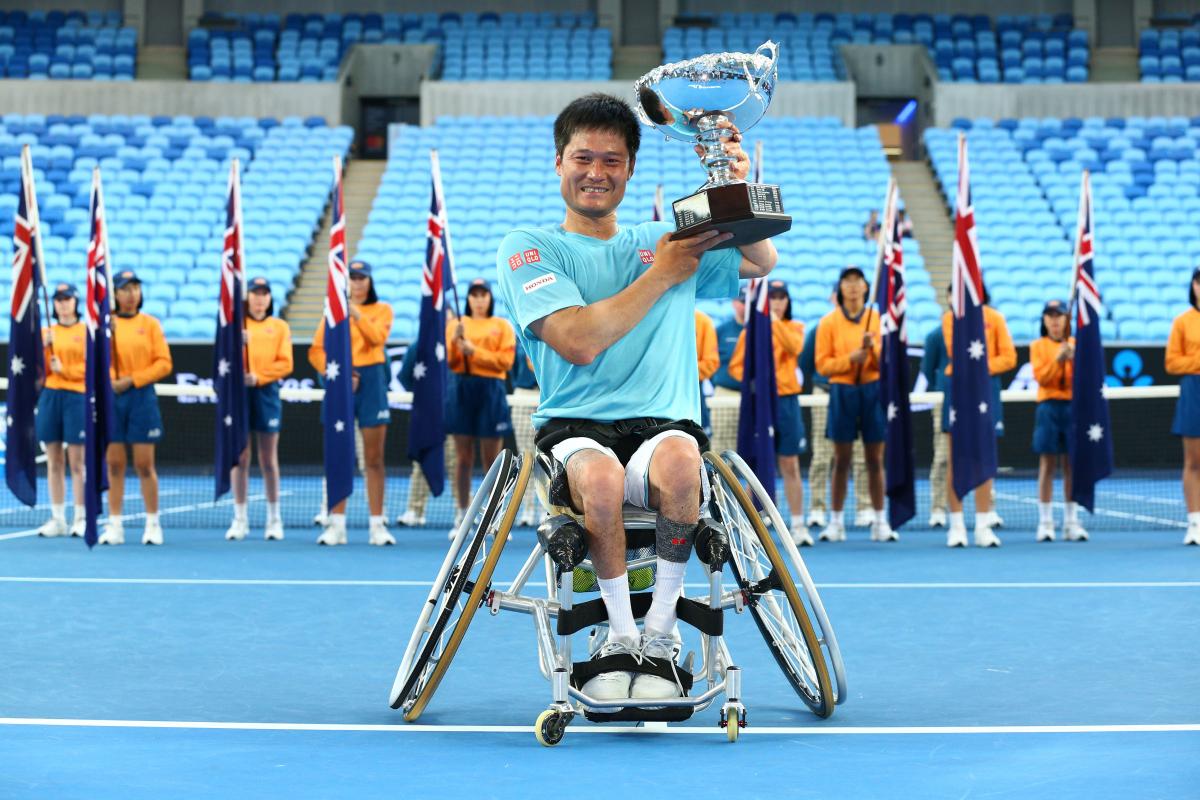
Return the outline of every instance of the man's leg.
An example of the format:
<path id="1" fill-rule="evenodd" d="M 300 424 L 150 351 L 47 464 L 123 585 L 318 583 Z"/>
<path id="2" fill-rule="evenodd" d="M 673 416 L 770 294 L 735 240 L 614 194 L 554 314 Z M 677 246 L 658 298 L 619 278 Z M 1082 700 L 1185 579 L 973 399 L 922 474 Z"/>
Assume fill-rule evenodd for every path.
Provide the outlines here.
<path id="1" fill-rule="evenodd" d="M 662 636 L 671 634 L 676 623 L 676 603 L 681 593 L 686 566 L 691 553 L 693 537 L 698 523 L 701 494 L 701 457 L 695 440 L 685 434 L 664 436 L 653 448 L 649 465 L 649 506 L 657 511 L 656 534 L 657 569 L 652 604 L 645 618 L 646 636 Z M 640 469 L 636 453 L 630 464 L 631 477 Z M 642 446 L 649 447 L 655 444 L 652 440 Z"/>

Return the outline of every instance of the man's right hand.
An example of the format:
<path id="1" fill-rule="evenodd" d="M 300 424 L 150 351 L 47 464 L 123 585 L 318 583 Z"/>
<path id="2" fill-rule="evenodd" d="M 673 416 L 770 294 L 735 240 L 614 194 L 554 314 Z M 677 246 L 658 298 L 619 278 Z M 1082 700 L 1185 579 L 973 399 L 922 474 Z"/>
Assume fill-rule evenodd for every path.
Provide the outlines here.
<path id="1" fill-rule="evenodd" d="M 680 284 L 693 276 L 698 268 L 700 258 L 706 252 L 714 247 L 731 239 L 733 234 L 710 230 L 688 238 L 676 240 L 670 240 L 671 233 L 664 234 L 657 242 L 655 250 L 655 262 L 652 268 L 666 278 L 672 286 Z"/>

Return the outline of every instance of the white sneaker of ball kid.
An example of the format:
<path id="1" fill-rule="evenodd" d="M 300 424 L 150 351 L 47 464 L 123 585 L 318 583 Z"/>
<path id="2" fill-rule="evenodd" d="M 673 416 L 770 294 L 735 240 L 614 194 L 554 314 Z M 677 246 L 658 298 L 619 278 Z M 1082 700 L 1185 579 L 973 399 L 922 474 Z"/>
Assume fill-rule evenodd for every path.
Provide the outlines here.
<path id="1" fill-rule="evenodd" d="M 1089 537 L 1087 532 L 1079 522 L 1072 522 L 1064 524 L 1063 535 L 1065 541 L 1075 542 L 1088 541 Z"/>
<path id="2" fill-rule="evenodd" d="M 928 526 L 932 528 L 937 527 L 945 527 L 947 524 L 947 516 L 945 510 L 938 508 L 936 508 L 931 511 L 928 522 Z"/>
<path id="3" fill-rule="evenodd" d="M 854 523 L 855 527 L 869 527 L 874 521 L 874 512 L 870 509 L 860 509 L 855 512 Z"/>
<path id="4" fill-rule="evenodd" d="M 147 519 L 145 525 L 142 540 L 142 544 L 147 545 L 163 545 L 163 533 L 160 523 L 156 520 Z"/>
<path id="5" fill-rule="evenodd" d="M 264 533 L 264 539 L 268 541 L 279 540 L 284 540 L 284 529 L 281 520 L 269 520 L 266 525 Z"/>
<path id="6" fill-rule="evenodd" d="M 819 534 L 819 540 L 833 542 L 842 542 L 846 541 L 846 533 L 844 524 L 835 521 L 831 521 L 829 525 Z"/>
<path id="7" fill-rule="evenodd" d="M 68 533 L 68 528 L 65 520 L 57 517 L 52 517 L 36 530 L 39 537 L 50 538 L 60 537 Z"/>
<path id="8" fill-rule="evenodd" d="M 324 529 L 317 539 L 317 545 L 330 546 L 346 545 L 348 541 L 346 529 L 344 522 L 337 522 L 330 520 L 328 525 Z"/>
<path id="9" fill-rule="evenodd" d="M 415 510 L 409 509 L 396 518 L 396 524 L 405 527 L 421 527 L 425 525 L 425 516 L 417 514 Z"/>
<path id="10" fill-rule="evenodd" d="M 974 544 L 979 547 L 983 547 L 988 548 L 1001 546 L 1001 541 L 995 534 L 990 527 L 977 525 L 974 532 Z"/>
<path id="11" fill-rule="evenodd" d="M 369 524 L 369 544 L 373 546 L 388 546 L 397 544 L 395 538 L 391 535 L 386 526 L 382 521 L 376 521 Z"/>
<path id="12" fill-rule="evenodd" d="M 899 541 L 899 535 L 890 525 L 886 520 L 877 520 L 872 523 L 870 536 L 871 541 L 882 542 L 888 542 Z"/>
<path id="13" fill-rule="evenodd" d="M 98 539 L 99 544 L 104 545 L 123 545 L 125 541 L 124 537 L 123 524 L 119 521 L 114 521 L 110 520 L 106 525 L 105 529 Z"/>
<path id="14" fill-rule="evenodd" d="M 74 519 L 70 527 L 69 534 L 72 537 L 78 537 L 83 538 L 86 534 L 86 517 L 78 514 Z"/>
<path id="15" fill-rule="evenodd" d="M 814 541 L 806 527 L 794 527 L 792 529 L 791 534 L 793 541 L 797 547 L 810 547 L 814 545 Z"/>
<path id="16" fill-rule="evenodd" d="M 453 541 L 458 530 L 461 525 L 466 513 L 465 509 L 458 508 L 456 511 L 455 521 L 453 527 L 448 532 L 447 537 L 449 541 Z"/>
<path id="17" fill-rule="evenodd" d="M 959 547 L 964 548 L 968 546 L 968 541 L 967 532 L 964 525 L 956 525 L 952 523 L 948 528 L 947 537 L 947 547 L 954 548 Z"/>
<path id="18" fill-rule="evenodd" d="M 1051 542 L 1055 540 L 1055 530 L 1053 522 L 1047 521 L 1039 523 L 1037 530 L 1036 537 L 1036 542 Z"/>
<path id="19" fill-rule="evenodd" d="M 824 509 L 811 509 L 807 517 L 806 523 L 808 527 L 819 527 L 824 528 L 827 524 L 827 519 Z"/>
<path id="20" fill-rule="evenodd" d="M 1187 545 L 1191 545 L 1200 546 L 1200 525 L 1194 524 L 1190 524 L 1185 535 L 1184 544 Z"/>
<path id="21" fill-rule="evenodd" d="M 225 534 L 226 541 L 240 541 L 246 538 L 249 528 L 248 521 L 244 519 L 239 519 L 235 518 Z"/>

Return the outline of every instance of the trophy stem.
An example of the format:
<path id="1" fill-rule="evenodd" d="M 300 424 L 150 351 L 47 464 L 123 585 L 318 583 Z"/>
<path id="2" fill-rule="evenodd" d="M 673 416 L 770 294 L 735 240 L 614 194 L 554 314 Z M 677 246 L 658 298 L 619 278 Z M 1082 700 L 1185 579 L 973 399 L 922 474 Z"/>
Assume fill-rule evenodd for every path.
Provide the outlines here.
<path id="1" fill-rule="evenodd" d="M 725 141 L 731 136 L 730 129 L 718 127 L 719 123 L 730 120 L 726 114 L 712 113 L 699 118 L 695 123 L 697 128 L 701 131 L 697 138 L 704 151 L 703 161 L 708 173 L 709 179 L 705 185 L 710 187 L 726 185 L 737 182 L 729 170 L 731 160 L 724 148 Z"/>

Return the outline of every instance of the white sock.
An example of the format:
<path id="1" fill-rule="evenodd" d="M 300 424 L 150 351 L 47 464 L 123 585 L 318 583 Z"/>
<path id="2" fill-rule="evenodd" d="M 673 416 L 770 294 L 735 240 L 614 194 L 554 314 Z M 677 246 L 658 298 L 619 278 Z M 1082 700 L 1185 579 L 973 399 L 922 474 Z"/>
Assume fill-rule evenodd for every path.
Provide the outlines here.
<path id="1" fill-rule="evenodd" d="M 843 510 L 835 510 L 830 512 L 830 527 L 844 527 L 844 514 Z"/>
<path id="2" fill-rule="evenodd" d="M 83 505 L 74 505 L 74 520 L 77 521 L 84 520 L 86 517 L 86 507 Z"/>
<path id="3" fill-rule="evenodd" d="M 673 629 L 677 621 L 676 604 L 682 590 L 687 563 L 668 561 L 660 557 L 657 560 L 657 568 L 651 606 L 644 619 L 644 627 L 647 634 L 669 634 Z"/>
<path id="4" fill-rule="evenodd" d="M 802 515 L 792 515 L 790 522 L 790 526 L 792 530 L 797 530 L 806 527 L 804 523 Z"/>
<path id="5" fill-rule="evenodd" d="M 246 503 L 234 503 L 234 522 L 248 522 L 248 508 Z"/>
<path id="6" fill-rule="evenodd" d="M 52 518 L 56 520 L 65 521 L 65 503 L 60 503 L 56 504 L 51 504 Z"/>
<path id="7" fill-rule="evenodd" d="M 977 512 L 975 516 L 975 528 L 977 531 L 983 528 L 987 528 L 991 527 L 992 510 Z"/>
<path id="8" fill-rule="evenodd" d="M 1188 512 L 1188 522 L 1189 526 L 1200 526 L 1200 512 Z"/>
<path id="9" fill-rule="evenodd" d="M 955 512 L 951 511 L 949 515 L 950 522 L 950 526 L 954 528 L 961 528 L 965 529 L 964 513 L 961 511 Z"/>
<path id="10" fill-rule="evenodd" d="M 881 509 L 875 509 L 873 512 L 875 521 L 880 524 L 886 524 L 887 520 L 885 510 Z"/>
<path id="11" fill-rule="evenodd" d="M 1051 502 L 1038 502 L 1039 518 L 1039 522 L 1042 524 L 1053 524 L 1053 506 Z"/>
<path id="12" fill-rule="evenodd" d="M 277 501 L 273 502 L 267 501 L 267 518 L 268 522 L 280 521 L 280 503 Z"/>
<path id="13" fill-rule="evenodd" d="M 1067 502 L 1065 505 L 1064 524 L 1073 524 L 1077 522 L 1078 504 L 1074 502 Z"/>
<path id="14" fill-rule="evenodd" d="M 148 512 L 145 518 L 147 526 L 152 524 L 156 525 L 159 524 L 159 515 L 157 512 L 153 513 Z"/>
<path id="15" fill-rule="evenodd" d="M 630 644 L 636 643 L 640 635 L 631 608 L 627 572 L 616 577 L 609 579 L 598 579 L 601 596 L 609 615 L 610 639 L 616 637 Z"/>
<path id="16" fill-rule="evenodd" d="M 346 524 L 346 515 L 343 513 L 332 513 L 328 515 L 330 525 L 344 529 Z"/>
<path id="17" fill-rule="evenodd" d="M 121 528 L 123 527 L 123 520 L 121 515 L 115 515 L 110 513 L 107 519 L 107 522 L 110 527 Z"/>
<path id="18" fill-rule="evenodd" d="M 369 518 L 369 522 L 370 526 L 385 525 L 385 516 L 381 515 L 371 515 Z"/>

